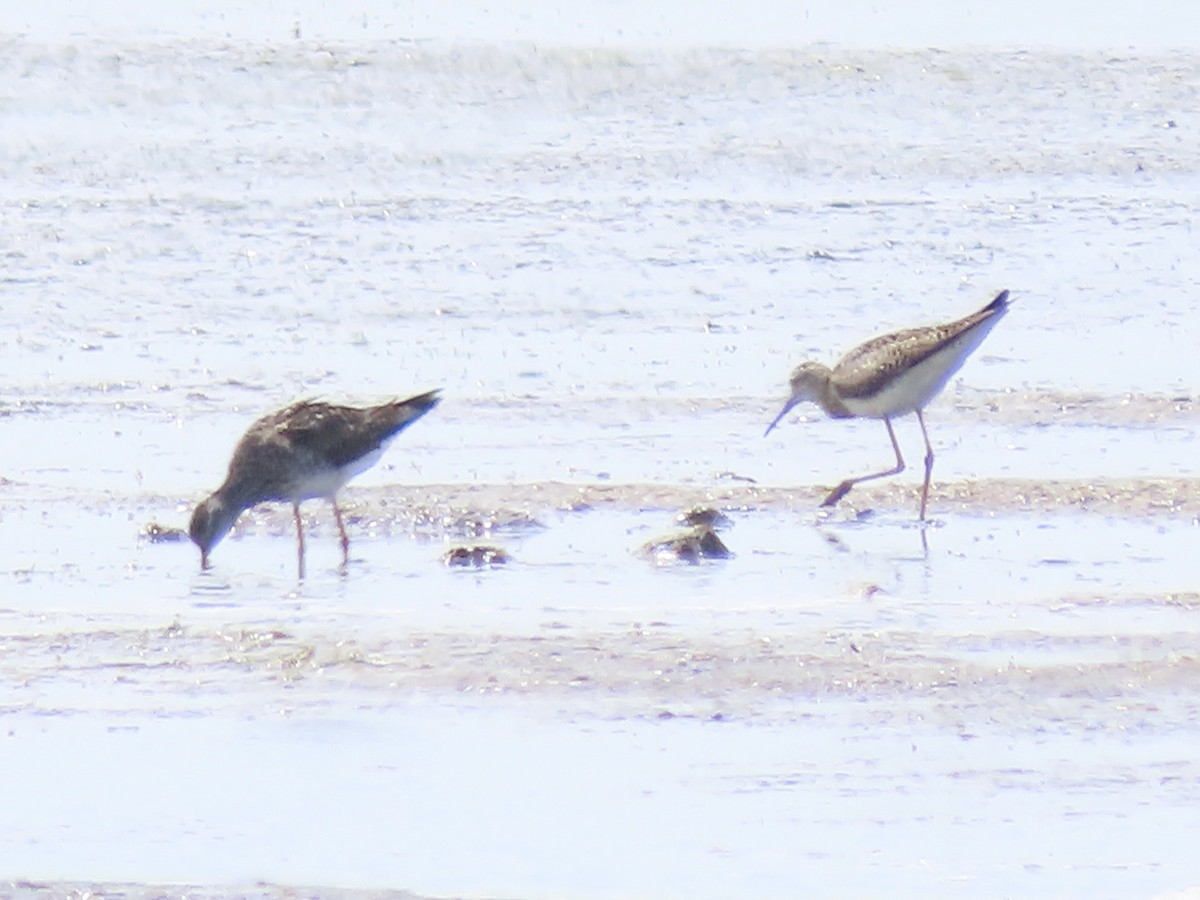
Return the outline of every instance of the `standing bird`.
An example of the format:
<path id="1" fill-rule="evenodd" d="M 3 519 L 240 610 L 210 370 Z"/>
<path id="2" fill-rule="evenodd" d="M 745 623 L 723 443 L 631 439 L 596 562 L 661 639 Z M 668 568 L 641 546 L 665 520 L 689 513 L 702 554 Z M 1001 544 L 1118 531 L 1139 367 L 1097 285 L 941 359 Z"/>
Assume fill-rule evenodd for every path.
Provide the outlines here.
<path id="1" fill-rule="evenodd" d="M 344 566 L 349 562 L 349 541 L 335 493 L 352 478 L 377 462 L 387 445 L 398 433 L 439 404 L 439 391 L 435 391 L 365 409 L 305 400 L 266 416 L 252 424 L 234 450 L 224 483 L 194 510 L 189 531 L 192 541 L 200 548 L 202 568 L 208 568 L 210 551 L 229 531 L 243 511 L 265 501 L 289 501 L 293 507 L 298 540 L 299 578 L 305 578 L 305 546 L 299 504 L 306 499 L 327 498 L 332 504 L 341 539 Z"/>
<path id="2" fill-rule="evenodd" d="M 824 508 L 836 505 L 857 483 L 901 473 L 906 467 L 890 420 L 911 412 L 916 414 L 926 445 L 924 484 L 921 497 L 920 520 L 924 522 L 934 456 L 921 411 L 941 390 L 1009 309 L 1009 291 L 1003 290 L 985 308 L 954 322 L 894 332 L 873 339 L 848 352 L 832 369 L 817 362 L 804 362 L 795 369 L 790 380 L 791 396 L 764 434 L 768 434 L 796 404 L 812 400 L 831 418 L 875 417 L 884 420 L 896 457 L 896 466 L 891 469 L 842 481 L 823 501 Z"/>

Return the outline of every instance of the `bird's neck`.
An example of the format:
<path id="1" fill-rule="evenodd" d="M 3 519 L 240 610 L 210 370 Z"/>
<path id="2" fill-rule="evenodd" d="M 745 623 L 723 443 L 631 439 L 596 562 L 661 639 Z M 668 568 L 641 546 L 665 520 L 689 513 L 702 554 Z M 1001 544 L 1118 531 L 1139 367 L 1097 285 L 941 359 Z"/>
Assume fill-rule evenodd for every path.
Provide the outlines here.
<path id="1" fill-rule="evenodd" d="M 825 377 L 819 385 L 819 393 L 815 401 L 830 418 L 852 418 L 854 414 L 843 401 L 837 391 L 831 377 Z"/>
<path id="2" fill-rule="evenodd" d="M 213 499 L 217 501 L 222 508 L 234 513 L 234 517 L 242 511 L 255 505 L 263 499 L 247 479 L 229 478 L 213 493 Z"/>

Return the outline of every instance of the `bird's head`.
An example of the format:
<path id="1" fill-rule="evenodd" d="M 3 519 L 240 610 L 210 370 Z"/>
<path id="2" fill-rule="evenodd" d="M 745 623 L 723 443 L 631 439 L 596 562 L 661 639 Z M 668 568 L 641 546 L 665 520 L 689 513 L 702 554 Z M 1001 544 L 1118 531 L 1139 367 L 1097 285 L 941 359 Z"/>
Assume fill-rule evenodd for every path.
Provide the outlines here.
<path id="1" fill-rule="evenodd" d="M 792 373 L 789 384 L 791 393 L 783 408 L 767 428 L 765 434 L 769 434 L 784 417 L 798 404 L 807 401 L 820 403 L 828 387 L 830 375 L 830 369 L 821 363 L 808 361 L 800 364 Z"/>
<path id="2" fill-rule="evenodd" d="M 212 549 L 230 531 L 240 512 L 227 505 L 218 494 L 214 494 L 197 505 L 190 521 L 189 532 L 191 539 L 201 550 L 202 569 L 208 569 L 208 558 Z"/>

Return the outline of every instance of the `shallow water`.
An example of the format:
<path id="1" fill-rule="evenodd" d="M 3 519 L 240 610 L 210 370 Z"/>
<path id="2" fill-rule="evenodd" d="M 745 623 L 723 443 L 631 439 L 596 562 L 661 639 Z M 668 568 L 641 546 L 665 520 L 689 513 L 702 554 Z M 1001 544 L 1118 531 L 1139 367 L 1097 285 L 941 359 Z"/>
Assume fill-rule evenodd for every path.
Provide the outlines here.
<path id="1" fill-rule="evenodd" d="M 22 879 L 9 892 L 43 896 L 91 883 L 103 894 L 190 883 L 203 893 L 402 890 L 445 896 L 1148 895 L 1200 885 L 1189 837 L 1199 823 L 1195 547 L 1198 527 L 1194 210 L 1200 191 L 1194 54 L 490 45 L 431 42 L 6 38 L 0 54 L 5 252 L 0 320 L 0 548 L 0 762 L 11 783 L 0 811 L 0 877 Z M 151 541 L 146 526 L 182 527 L 192 504 L 220 481 L 232 445 L 253 417 L 304 394 L 366 401 L 435 387 L 446 397 L 345 494 L 353 557 L 343 573 L 330 511 L 309 505 L 309 578 L 298 583 L 290 510 L 267 507 L 246 515 L 203 574 L 191 544 Z M 879 422 L 828 422 L 801 408 L 765 439 L 791 367 L 806 356 L 826 361 L 879 331 L 960 316 L 1006 287 L 1017 303 L 926 416 L 937 453 L 929 529 L 915 526 L 919 471 L 859 489 L 828 515 L 816 507 L 832 484 L 890 461 Z M 726 509 L 731 559 L 684 566 L 639 552 L 697 503 Z M 441 554 L 466 542 L 504 547 L 514 562 L 498 568 L 448 569 Z M 920 469 L 920 431 L 908 420 L 897 427 L 906 456 Z"/>

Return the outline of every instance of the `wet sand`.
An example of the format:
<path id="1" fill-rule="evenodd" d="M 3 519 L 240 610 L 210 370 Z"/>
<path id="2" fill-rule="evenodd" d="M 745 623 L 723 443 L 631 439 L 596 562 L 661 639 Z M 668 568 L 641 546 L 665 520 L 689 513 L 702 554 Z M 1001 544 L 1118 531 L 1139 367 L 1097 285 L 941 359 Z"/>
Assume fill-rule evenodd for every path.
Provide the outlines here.
<path id="1" fill-rule="evenodd" d="M 410 878 L 431 896 L 556 896 L 569 881 L 578 896 L 631 894 L 788 896 L 798 867 L 876 895 L 1031 893 L 1066 881 L 1100 891 L 1113 874 L 1165 891 L 1183 849 L 1174 841 L 1132 841 L 1115 864 L 1106 834 L 1125 831 L 1131 807 L 1146 824 L 1166 822 L 1185 835 L 1200 796 L 1200 773 L 1188 749 L 1200 708 L 1193 621 L 1200 604 L 1183 552 L 1196 534 L 1195 482 L 1187 479 L 1097 479 L 1043 484 L 1005 480 L 940 485 L 925 532 L 912 521 L 917 489 L 911 483 L 856 492 L 847 508 L 819 512 L 820 488 L 714 487 L 621 484 L 437 485 L 349 489 L 346 502 L 353 545 L 350 571 L 337 572 L 333 521 L 319 502 L 307 507 L 311 578 L 295 582 L 291 515 L 274 505 L 253 510 L 215 556 L 215 570 L 199 575 L 191 544 L 137 539 L 135 511 L 183 502 L 149 498 L 115 511 L 137 578 L 124 593 L 98 592 L 84 608 L 4 609 L 2 705 L 10 712 L 9 753 L 55 753 L 82 740 L 95 748 L 103 770 L 123 790 L 143 792 L 138 770 L 163 754 L 179 770 L 162 777 L 216 828 L 249 828 L 288 885 L 324 883 L 318 875 L 358 857 L 372 885 Z M 661 566 L 635 552 L 647 537 L 676 528 L 675 513 L 700 502 L 728 510 L 731 560 Z M 217 848 L 209 883 L 161 890 L 198 896 L 400 896 L 344 881 L 332 891 L 239 881 L 240 856 Z M 493 828 L 499 791 L 513 840 L 486 839 L 503 857 L 466 876 L 443 843 L 456 827 Z M 563 796 L 573 816 L 593 817 L 600 846 L 633 864 L 623 876 L 593 872 L 577 841 L 554 831 Z M 307 767 L 329 779 L 315 818 L 279 820 L 271 807 Z M 1026 815 L 1068 823 L 1076 836 L 1064 875 L 1048 876 L 1055 848 L 1017 836 Z M 361 852 L 337 843 L 301 864 L 285 848 L 310 839 L 345 803 Z M 104 896 L 157 896 L 155 878 L 136 882 L 21 884 L 14 893 L 37 897 L 84 890 Z M 480 540 L 507 548 L 514 561 L 496 568 L 453 570 L 440 563 L 443 548 Z M 398 805 L 429 825 L 421 835 L 391 819 L 382 835 L 406 834 L 408 853 L 363 835 Z M 864 819 L 923 834 L 914 844 L 868 840 L 874 864 L 859 870 Z M 240 758 L 228 810 L 193 795 L 222 779 L 223 755 Z M 562 871 L 533 879 L 522 862 L 532 843 L 561 854 Z M 895 875 L 965 828 L 974 839 L 907 877 Z M 718 862 L 724 853 L 749 861 L 744 882 Z M 149 839 L 135 819 L 120 847 L 137 848 Z M 991 850 L 997 840 L 1018 847 L 1015 865 Z M 85 798 L 97 789 L 81 775 L 66 778 Z M 746 830 L 745 815 L 766 817 L 768 831 Z M 785 848 L 798 839 L 813 850 L 793 860 Z M 29 583 L 72 576 L 28 570 Z M 630 831 L 629 815 L 645 815 L 648 832 Z"/>
<path id="2" fill-rule="evenodd" d="M 791 635 L 767 626 L 784 611 L 747 607 L 715 616 L 707 634 L 677 620 L 615 623 L 607 629 L 574 624 L 567 610 L 528 634 L 484 627 L 440 631 L 352 621 L 342 629 L 223 627 L 175 623 L 159 629 L 103 627 L 6 638 L 4 676 L 21 682 L 8 692 L 19 707 L 47 690 L 87 683 L 102 671 L 115 678 L 125 699 L 108 706 L 97 696 L 80 706 L 61 705 L 55 714 L 120 712 L 123 703 L 162 715 L 235 711 L 279 690 L 272 702 L 289 713 L 321 708 L 328 693 L 355 692 L 357 710 L 384 710 L 408 696 L 527 696 L 545 698 L 564 714 L 652 720 L 673 716 L 784 720 L 812 718 L 808 702 L 841 697 L 877 703 L 892 716 L 892 703 L 920 704 L 944 724 L 981 715 L 1019 727 L 1081 687 L 1103 699 L 1104 715 L 1092 703 L 1060 708 L 1053 718 L 1064 726 L 1075 725 L 1121 733 L 1144 714 L 1138 698 L 1178 695 L 1172 703 L 1190 720 L 1200 703 L 1186 691 L 1200 675 L 1200 662 L 1188 630 L 1123 635 L 1081 627 L 1069 634 L 1048 634 L 1019 626 L 985 634 L 864 622 L 885 614 L 887 592 L 865 583 L 848 603 L 858 621 L 827 622 Z M 1179 592 L 1156 596 L 1088 594 L 1024 603 L 1027 614 L 1063 617 L 1092 614 L 1101 621 L 1160 613 L 1182 624 L 1200 608 L 1200 593 Z M 881 608 L 871 614 L 862 609 L 868 601 Z"/>
<path id="3" fill-rule="evenodd" d="M 348 488 L 343 505 L 347 520 L 383 533 L 466 537 L 536 528 L 545 514 L 613 510 L 631 513 L 659 514 L 656 520 L 669 525 L 670 516 L 692 508 L 710 506 L 724 511 L 788 513 L 812 525 L 841 523 L 872 515 L 915 519 L 921 484 L 891 482 L 858 487 L 833 510 L 819 506 L 834 484 L 788 488 L 738 483 L 720 486 L 644 484 L 578 484 L 551 482 L 527 485 L 424 485 L 420 487 Z M 1160 517 L 1186 521 L 1200 518 L 1200 478 L 1097 478 L 1074 481 L 995 479 L 933 484 L 930 494 L 930 516 L 935 530 L 939 521 L 950 515 L 987 516 L 1022 513 L 1069 515 L 1073 513 L 1141 520 Z M 236 527 L 239 532 L 261 532 L 279 536 L 295 534 L 291 510 L 266 504 L 245 514 Z M 327 508 L 315 502 L 304 508 L 305 522 L 315 525 L 326 518 Z"/>

